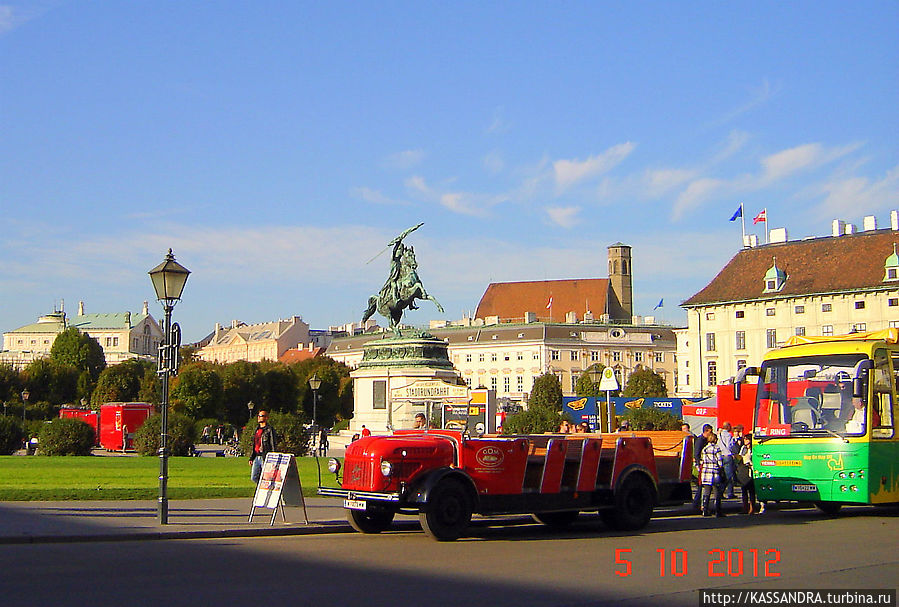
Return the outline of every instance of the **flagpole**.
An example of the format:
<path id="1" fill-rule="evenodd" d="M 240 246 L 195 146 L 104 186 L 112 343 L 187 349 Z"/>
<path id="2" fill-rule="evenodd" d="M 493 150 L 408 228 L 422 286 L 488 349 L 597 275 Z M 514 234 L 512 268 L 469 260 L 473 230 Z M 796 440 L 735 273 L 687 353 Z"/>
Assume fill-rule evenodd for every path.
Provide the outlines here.
<path id="1" fill-rule="evenodd" d="M 741 224 L 742 236 L 741 247 L 746 247 L 746 240 L 745 235 L 746 237 L 745 224 L 745 214 L 744 203 L 741 202 L 740 206 Z"/>
<path id="2" fill-rule="evenodd" d="M 765 207 L 764 210 L 765 233 L 766 237 L 765 242 L 767 244 L 769 244 L 769 226 L 767 214 L 767 207 Z"/>

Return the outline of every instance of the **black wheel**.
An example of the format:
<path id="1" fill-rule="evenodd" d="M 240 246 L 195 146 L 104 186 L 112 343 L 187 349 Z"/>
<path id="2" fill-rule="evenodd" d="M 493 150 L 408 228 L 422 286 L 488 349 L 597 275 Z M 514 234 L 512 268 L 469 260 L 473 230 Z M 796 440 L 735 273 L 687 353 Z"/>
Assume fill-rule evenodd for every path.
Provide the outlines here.
<path id="1" fill-rule="evenodd" d="M 562 529 L 566 528 L 576 521 L 579 515 L 579 511 L 575 511 L 548 512 L 531 514 L 536 521 L 554 529 Z"/>
<path id="2" fill-rule="evenodd" d="M 383 509 L 367 510 L 369 511 L 353 510 L 347 510 L 347 519 L 351 526 L 357 531 L 367 534 L 374 534 L 379 533 L 388 529 L 392 523 L 395 513 L 391 511 Z"/>
<path id="3" fill-rule="evenodd" d="M 630 531 L 641 529 L 647 525 L 651 517 L 655 499 L 654 489 L 649 480 L 640 474 L 632 474 L 625 480 L 616 493 L 614 509 L 601 511 L 600 514 L 602 521 L 614 529 Z"/>
<path id="4" fill-rule="evenodd" d="M 834 516 L 838 514 L 842 507 L 842 504 L 834 502 L 815 502 L 815 506 L 823 513 L 830 516 Z"/>
<path id="5" fill-rule="evenodd" d="M 419 517 L 421 525 L 427 535 L 440 541 L 450 541 L 458 539 L 464 532 L 470 523 L 472 512 L 472 503 L 467 491 L 461 483 L 452 479 L 444 479 L 431 491 L 424 511 L 420 512 Z"/>

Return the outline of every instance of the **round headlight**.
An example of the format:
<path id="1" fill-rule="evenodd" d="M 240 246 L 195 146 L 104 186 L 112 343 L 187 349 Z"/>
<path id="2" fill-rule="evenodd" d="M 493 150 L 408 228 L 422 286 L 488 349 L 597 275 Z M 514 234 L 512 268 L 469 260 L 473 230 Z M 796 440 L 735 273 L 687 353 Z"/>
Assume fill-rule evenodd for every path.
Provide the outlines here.
<path id="1" fill-rule="evenodd" d="M 328 469 L 330 473 L 336 474 L 340 469 L 340 463 L 338 459 L 334 458 L 329 458 L 328 463 Z"/>
<path id="2" fill-rule="evenodd" d="M 390 461 L 382 460 L 380 468 L 381 472 L 384 477 L 388 477 L 392 475 L 393 469 L 393 465 Z"/>

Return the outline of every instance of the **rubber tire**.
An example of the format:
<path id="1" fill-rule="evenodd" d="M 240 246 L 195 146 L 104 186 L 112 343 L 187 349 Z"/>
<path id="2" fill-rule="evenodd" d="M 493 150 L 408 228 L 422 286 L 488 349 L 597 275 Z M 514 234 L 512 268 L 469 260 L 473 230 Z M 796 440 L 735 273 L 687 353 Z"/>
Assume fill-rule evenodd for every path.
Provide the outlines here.
<path id="1" fill-rule="evenodd" d="M 350 524 L 356 531 L 366 534 L 376 534 L 389 529 L 394 519 L 395 513 L 389 510 L 382 510 L 364 511 L 347 509 L 347 519 Z"/>
<path id="2" fill-rule="evenodd" d="M 570 511 L 564 511 L 537 513 L 531 515 L 534 520 L 544 525 L 553 529 L 564 529 L 568 527 L 576 521 L 579 515 L 579 511 L 574 510 Z"/>
<path id="3" fill-rule="evenodd" d="M 458 481 L 451 479 L 443 479 L 430 491 L 424 511 L 419 512 L 419 519 L 422 527 L 427 535 L 439 541 L 454 541 L 463 535 L 470 523 L 472 514 L 472 506 L 471 499 L 465 487 Z"/>
<path id="4" fill-rule="evenodd" d="M 655 498 L 653 486 L 642 474 L 631 474 L 624 481 L 615 495 L 615 509 L 601 511 L 600 516 L 604 523 L 616 530 L 629 531 L 635 531 L 641 529 L 647 525 L 652 515 Z"/>
<path id="5" fill-rule="evenodd" d="M 834 516 L 838 515 L 841 509 L 843 504 L 839 503 L 831 502 L 815 502 L 816 508 L 824 514 L 828 516 Z"/>

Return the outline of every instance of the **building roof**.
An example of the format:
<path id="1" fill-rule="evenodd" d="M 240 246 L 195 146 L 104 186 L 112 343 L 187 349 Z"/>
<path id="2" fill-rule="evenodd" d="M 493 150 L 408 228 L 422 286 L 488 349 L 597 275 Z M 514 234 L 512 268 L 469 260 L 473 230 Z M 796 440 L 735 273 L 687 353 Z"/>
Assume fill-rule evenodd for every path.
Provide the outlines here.
<path id="1" fill-rule="evenodd" d="M 145 319 L 148 315 L 125 312 L 123 313 L 93 314 L 76 315 L 69 318 L 68 322 L 68 326 L 77 328 L 82 331 L 86 331 L 106 329 L 124 329 L 136 326 Z"/>
<path id="2" fill-rule="evenodd" d="M 878 289 L 899 289 L 899 282 L 884 282 L 884 265 L 899 240 L 899 232 L 887 229 L 863 232 L 855 234 L 771 244 L 740 250 L 708 285 L 681 304 L 685 307 L 722 303 Z M 765 276 L 776 260 L 777 267 L 786 273 L 786 282 L 776 293 L 765 293 Z"/>
<path id="3" fill-rule="evenodd" d="M 596 318 L 606 312 L 609 287 L 609 279 L 570 279 L 564 280 L 530 281 L 521 282 L 491 283 L 480 300 L 476 313 L 477 318 L 485 318 L 491 316 L 499 316 L 500 320 L 523 319 L 526 312 L 534 312 L 539 320 L 562 322 L 568 312 L 576 312 L 581 319 L 585 312 L 592 312 Z M 552 306 L 548 306 L 551 298 Z"/>
<path id="4" fill-rule="evenodd" d="M 324 349 L 320 347 L 316 347 L 311 350 L 307 348 L 301 349 L 289 349 L 282 354 L 279 358 L 279 362 L 290 364 L 299 362 L 317 357 L 323 353 Z"/>

